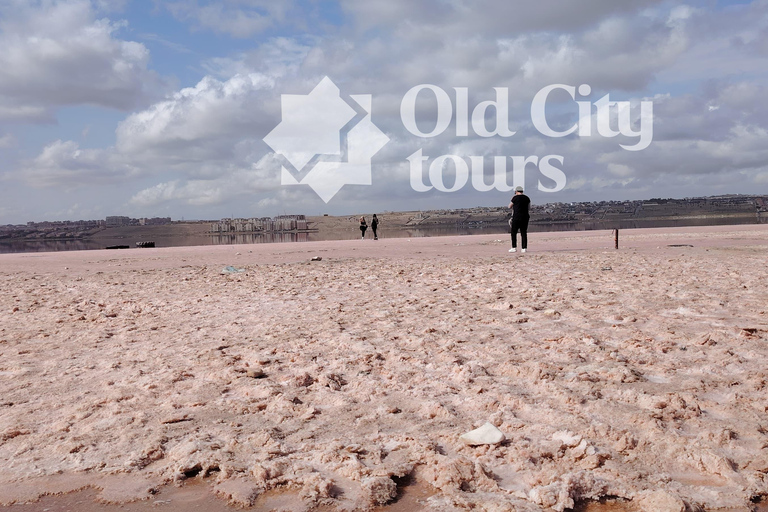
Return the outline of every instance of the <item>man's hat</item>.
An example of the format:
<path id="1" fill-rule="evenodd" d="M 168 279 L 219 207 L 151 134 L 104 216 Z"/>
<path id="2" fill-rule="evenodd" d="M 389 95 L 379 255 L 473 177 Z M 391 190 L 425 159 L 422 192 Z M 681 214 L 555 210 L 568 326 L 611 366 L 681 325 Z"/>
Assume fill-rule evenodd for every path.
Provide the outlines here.
<path id="1" fill-rule="evenodd" d="M 518 186 L 515 188 L 515 192 L 523 192 L 524 190 L 522 186 Z"/>

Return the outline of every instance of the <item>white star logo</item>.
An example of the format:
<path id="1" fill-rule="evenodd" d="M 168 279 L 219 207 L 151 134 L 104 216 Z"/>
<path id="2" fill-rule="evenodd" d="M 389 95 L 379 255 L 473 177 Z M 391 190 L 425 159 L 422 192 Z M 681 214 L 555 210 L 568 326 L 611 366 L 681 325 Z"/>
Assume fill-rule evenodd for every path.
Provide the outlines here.
<path id="1" fill-rule="evenodd" d="M 355 108 L 341 98 L 339 88 L 326 76 L 308 95 L 281 95 L 281 104 L 283 120 L 263 139 L 273 150 L 284 156 L 294 173 L 284 164 L 281 171 L 281 185 L 309 185 L 326 204 L 345 184 L 371 185 L 371 159 L 390 139 L 371 122 L 371 95 L 351 95 Z M 360 120 L 349 130 L 345 130 L 347 123 L 361 116 Z M 308 171 L 300 181 L 295 178 L 294 172 L 301 174 Z"/>

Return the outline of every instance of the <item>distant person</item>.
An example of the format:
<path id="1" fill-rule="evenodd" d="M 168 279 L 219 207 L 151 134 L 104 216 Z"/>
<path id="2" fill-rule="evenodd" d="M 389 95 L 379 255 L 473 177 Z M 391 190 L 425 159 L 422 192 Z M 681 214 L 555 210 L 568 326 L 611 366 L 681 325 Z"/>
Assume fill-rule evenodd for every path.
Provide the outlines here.
<path id="1" fill-rule="evenodd" d="M 527 249 L 527 232 L 530 215 L 529 217 L 530 198 L 523 193 L 523 187 L 519 186 L 515 188 L 515 194 L 511 200 L 509 207 L 514 212 L 511 221 L 511 242 L 512 246 L 509 252 L 513 253 L 517 251 L 517 232 L 520 231 L 521 239 L 521 252 L 525 253 Z"/>
<path id="2" fill-rule="evenodd" d="M 361 232 L 361 239 L 364 239 L 367 228 L 368 227 L 364 216 L 361 216 L 360 219 L 360 228 L 359 228 Z"/>
<path id="3" fill-rule="evenodd" d="M 371 228 L 373 232 L 374 236 L 374 240 L 378 240 L 377 231 L 378 224 L 379 222 L 376 214 L 373 214 L 373 216 L 371 224 Z"/>

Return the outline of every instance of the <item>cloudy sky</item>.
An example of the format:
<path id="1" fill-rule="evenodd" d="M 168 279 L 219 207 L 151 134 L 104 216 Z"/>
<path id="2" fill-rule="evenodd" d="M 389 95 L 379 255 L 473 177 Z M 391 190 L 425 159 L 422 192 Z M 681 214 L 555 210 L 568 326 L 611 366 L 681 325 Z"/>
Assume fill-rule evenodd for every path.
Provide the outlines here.
<path id="1" fill-rule="evenodd" d="M 98 219 L 110 215 L 209 219 L 276 215 L 284 213 L 339 214 L 507 204 L 509 192 L 474 190 L 471 181 L 454 192 L 413 190 L 407 158 L 420 148 L 427 159 L 422 179 L 429 181 L 429 162 L 442 155 L 483 157 L 485 177 L 491 180 L 495 156 L 506 156 L 511 184 L 513 157 L 562 156 L 566 187 L 554 193 L 537 190 L 555 186 L 535 164 L 525 167 L 524 185 L 534 202 L 688 197 L 733 193 L 768 193 L 768 1 L 705 0 L 688 2 L 648 0 L 540 0 L 536 2 L 488 0 L 336 0 L 0 0 L 0 225 L 46 220 Z M 309 186 L 281 186 L 281 165 L 286 162 L 262 140 L 281 122 L 281 94 L 306 95 L 327 75 L 344 96 L 372 94 L 372 121 L 390 140 L 373 158 L 371 185 L 346 185 L 326 204 Z M 550 95 L 546 114 L 551 127 L 563 131 L 578 122 L 592 125 L 592 136 L 546 137 L 531 123 L 531 104 L 537 92 L 551 84 L 590 85 L 591 93 L 575 99 L 593 103 L 610 94 L 610 100 L 629 102 L 627 119 L 639 130 L 641 101 L 653 103 L 653 141 L 644 151 L 630 151 L 620 147 L 637 141 L 628 136 L 606 137 L 597 133 L 597 109 L 579 120 L 575 102 L 562 90 Z M 420 137 L 406 131 L 400 113 L 403 95 L 419 84 L 432 84 L 446 91 L 453 107 L 451 126 L 437 137 Z M 469 116 L 476 105 L 497 98 L 497 88 L 503 88 L 511 136 L 480 137 L 470 128 L 467 135 L 457 134 L 456 88 L 467 88 Z M 426 133 L 436 124 L 437 108 L 433 94 L 421 93 L 416 104 L 418 126 Z M 456 171 L 448 163 L 441 174 L 449 189 Z M 499 119 L 490 107 L 483 123 L 490 131 Z"/>

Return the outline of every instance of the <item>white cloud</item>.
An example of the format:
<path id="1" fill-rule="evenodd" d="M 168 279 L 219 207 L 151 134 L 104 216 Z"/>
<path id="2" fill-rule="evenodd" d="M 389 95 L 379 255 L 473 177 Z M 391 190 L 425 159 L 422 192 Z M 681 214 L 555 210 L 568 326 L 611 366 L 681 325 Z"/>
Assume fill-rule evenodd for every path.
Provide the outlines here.
<path id="1" fill-rule="evenodd" d="M 238 74 L 243 75 L 252 74 L 256 69 L 260 73 L 274 77 L 278 77 L 296 73 L 312 49 L 322 42 L 319 39 L 307 36 L 300 40 L 283 37 L 274 38 L 252 50 L 234 56 L 210 58 L 202 63 L 203 68 L 217 78 L 227 79 Z"/>
<path id="2" fill-rule="evenodd" d="M 618 166 L 628 166 L 636 171 L 632 174 L 637 177 L 671 176 L 688 177 L 691 181 L 691 185 L 701 185 L 701 180 L 720 174 L 738 171 L 751 171 L 768 169 L 768 132 L 763 128 L 752 126 L 736 125 L 730 131 L 727 137 L 723 140 L 680 139 L 655 141 L 647 150 L 635 154 L 619 151 L 601 154 L 598 160 L 614 169 Z"/>
<path id="3" fill-rule="evenodd" d="M 245 76 L 238 75 L 224 82 L 208 76 L 194 87 L 181 90 L 170 98 L 129 116 L 118 125 L 116 146 L 110 148 L 84 149 L 75 141 L 56 141 L 46 146 L 37 157 L 23 162 L 15 178 L 35 187 L 62 187 L 73 189 L 96 185 L 113 185 L 130 183 L 138 178 L 159 180 L 158 184 L 136 193 L 131 200 L 132 205 L 150 206 L 176 202 L 195 205 L 219 204 L 232 197 L 272 190 L 279 184 L 279 163 L 260 138 L 272 127 L 273 121 L 264 115 L 263 106 L 267 97 L 279 110 L 279 98 L 275 97 L 273 80 L 256 74 Z"/>
<path id="4" fill-rule="evenodd" d="M 142 40 L 155 42 L 178 53 L 188 54 L 193 52 L 188 48 L 182 44 L 172 41 L 162 37 L 157 34 L 151 33 L 140 33 L 137 37 Z"/>
<path id="5" fill-rule="evenodd" d="M 140 207 L 154 207 L 171 204 L 182 204 L 198 206 L 206 206 L 219 205 L 240 197 L 253 195 L 276 190 L 279 185 L 278 172 L 280 168 L 272 155 L 266 155 L 256 163 L 247 168 L 235 169 L 230 169 L 218 177 L 207 179 L 181 179 L 164 182 L 142 190 L 135 194 L 130 200 L 130 204 Z"/>
<path id="6" fill-rule="evenodd" d="M 188 162 L 225 161 L 244 157 L 239 152 L 249 152 L 248 141 L 259 141 L 273 120 L 265 118 L 265 103 L 274 102 L 277 96 L 274 92 L 274 79 L 254 73 L 247 75 L 237 75 L 223 82 L 209 76 L 200 81 L 195 87 L 183 89 L 166 100 L 155 104 L 145 110 L 131 115 L 118 125 L 116 147 L 118 152 L 127 155 L 131 154 L 137 159 L 173 165 Z M 278 109 L 280 105 L 273 105 L 271 109 Z"/>
<path id="7" fill-rule="evenodd" d="M 668 19 L 668 23 L 674 24 L 682 20 L 686 20 L 690 18 L 693 14 L 694 10 L 691 6 L 687 5 L 678 5 L 680 6 L 673 7 L 671 11 Z"/>
<path id="8" fill-rule="evenodd" d="M 193 23 L 196 29 L 205 29 L 239 38 L 246 38 L 263 31 L 284 19 L 287 11 L 292 5 L 292 1 L 280 0 L 234 0 L 214 1 L 182 0 L 184 1 L 164 2 L 165 6 L 177 19 Z"/>
<path id="9" fill-rule="evenodd" d="M 72 0 L 57 2 L 7 2 L 0 4 L 0 77 L 0 118 L 32 121 L 51 120 L 54 109 L 60 106 L 90 104 L 126 110 L 143 103 L 161 85 L 157 75 L 148 69 L 149 53 L 142 44 L 118 39 L 115 35 L 123 25 L 104 19 L 96 19 L 94 10 L 87 0 Z"/>
<path id="10" fill-rule="evenodd" d="M 613 175 L 619 177 L 628 177 L 634 174 L 634 170 L 630 167 L 624 164 L 620 164 L 610 163 L 607 167 L 609 172 Z"/>
<path id="11" fill-rule="evenodd" d="M 363 2 L 356 0 L 340 0 L 342 8 L 354 16 L 363 27 L 387 25 L 398 25 L 405 26 L 414 31 L 428 31 L 434 27 L 439 27 L 452 36 L 483 33 L 495 36 L 501 33 L 508 34 L 538 31 L 553 31 L 576 30 L 589 26 L 611 16 L 636 12 L 641 9 L 659 4 L 662 0 L 584 0 L 577 2 L 563 2 L 559 0 L 540 0 L 536 2 L 500 2 L 496 0 L 429 0 L 421 2 L 412 2 L 408 0 L 391 0 L 380 2 Z"/>
<path id="12" fill-rule="evenodd" d="M 690 38 L 684 22 L 673 26 L 666 24 L 666 13 L 640 16 L 624 14 L 622 8 L 606 6 L 606 2 L 591 2 L 595 16 L 587 23 L 573 22 L 580 28 L 567 32 L 529 28 L 488 30 L 478 28 L 500 22 L 521 23 L 520 16 L 534 16 L 533 7 L 524 7 L 521 13 L 508 7 L 487 8 L 446 20 L 438 13 L 421 23 L 421 7 L 396 1 L 386 9 L 402 9 L 404 15 L 387 23 L 385 13 L 377 13 L 381 27 L 373 37 L 355 37 L 344 34 L 321 41 L 308 54 L 301 67 L 302 74 L 326 74 L 332 77 L 347 77 L 361 88 L 373 89 L 378 95 L 392 94 L 399 97 L 412 86 L 422 83 L 432 83 L 448 88 L 466 85 L 474 90 L 502 86 L 510 87 L 513 100 L 528 102 L 541 87 L 552 83 L 589 84 L 600 90 L 642 91 L 652 84 L 657 74 L 675 64 L 682 53 L 689 48 Z M 354 13 L 375 8 L 369 2 L 356 2 L 345 6 Z M 515 16 L 501 16 L 498 9 L 514 11 Z M 477 30 L 467 30 L 465 24 L 478 25 Z"/>
<path id="13" fill-rule="evenodd" d="M 196 181 L 184 183 L 177 181 L 160 183 L 147 189 L 142 190 L 131 198 L 130 202 L 137 206 L 144 207 L 161 205 L 172 201 L 183 200 L 189 201 L 193 204 L 202 205 L 212 202 L 218 202 L 221 197 L 221 189 L 205 181 Z"/>
<path id="14" fill-rule="evenodd" d="M 49 218 L 60 219 L 82 220 L 103 217 L 104 213 L 100 207 L 92 207 L 80 204 L 79 202 L 74 204 L 68 205 L 58 211 L 50 212 Z"/>
<path id="15" fill-rule="evenodd" d="M 116 182 L 123 182 L 141 174 L 140 170 L 119 155 L 110 150 L 92 149 L 81 149 L 76 142 L 58 140 L 46 146 L 36 158 L 22 163 L 19 173 L 13 175 L 30 185 L 34 187 L 64 187 L 70 189 L 79 187 L 85 184 L 110 184 Z"/>
<path id="16" fill-rule="evenodd" d="M 1 136 L 0 137 L 0 149 L 4 149 L 11 148 L 16 146 L 18 141 L 14 135 L 10 134 L 6 134 Z"/>
<path id="17" fill-rule="evenodd" d="M 100 11 L 111 12 L 115 11 L 119 12 L 124 10 L 129 2 L 129 0 L 93 0 L 93 6 Z"/>
<path id="18" fill-rule="evenodd" d="M 257 206 L 262 209 L 264 209 L 278 206 L 283 202 L 275 197 L 269 197 L 260 200 L 257 202 Z"/>

